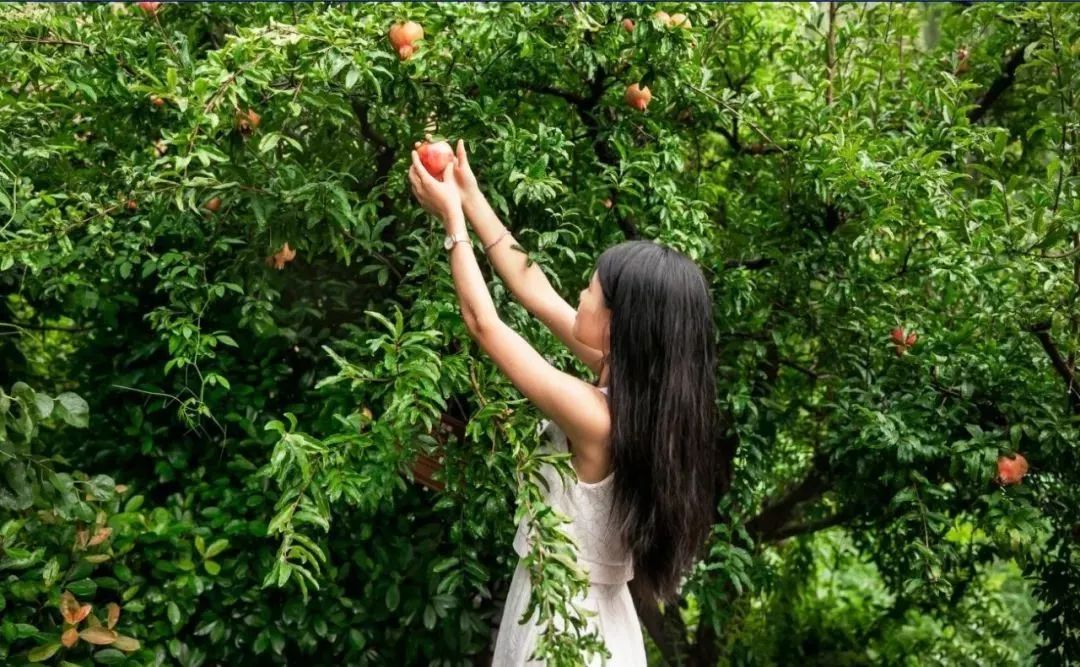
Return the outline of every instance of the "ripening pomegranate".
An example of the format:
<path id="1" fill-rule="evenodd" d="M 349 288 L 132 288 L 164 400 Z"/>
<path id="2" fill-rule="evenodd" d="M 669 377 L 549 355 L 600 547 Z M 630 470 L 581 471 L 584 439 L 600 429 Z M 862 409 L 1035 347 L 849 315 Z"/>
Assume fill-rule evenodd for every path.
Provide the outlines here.
<path id="1" fill-rule="evenodd" d="M 150 14 L 155 15 L 158 8 L 163 2 L 145 2 L 138 2 L 137 4 L 139 8 L 145 12 Z"/>
<path id="2" fill-rule="evenodd" d="M 454 154 L 452 149 L 446 141 L 435 142 L 436 143 L 423 142 L 417 149 L 420 159 L 429 173 L 438 180 L 442 181 L 444 172 L 449 164 L 453 162 L 454 158 Z"/>
<path id="3" fill-rule="evenodd" d="M 997 461 L 998 475 L 998 481 L 1002 484 L 1006 485 L 1019 484 L 1028 471 L 1028 463 L 1022 454 L 1017 453 L 1014 457 L 1000 456 Z"/>
<path id="4" fill-rule="evenodd" d="M 287 241 L 280 250 L 269 258 L 268 259 L 268 263 L 272 263 L 275 268 L 279 270 L 283 269 L 287 263 L 295 258 L 296 253 L 295 249 L 291 249 Z"/>
<path id="5" fill-rule="evenodd" d="M 900 345 L 905 345 L 905 332 L 901 327 L 897 327 L 892 330 L 891 335 L 892 340 L 895 344 Z"/>
<path id="6" fill-rule="evenodd" d="M 622 26 L 625 31 L 629 32 L 633 32 L 635 26 L 635 22 L 629 18 L 625 18 L 622 22 Z"/>
<path id="7" fill-rule="evenodd" d="M 242 134 L 246 136 L 251 134 L 261 124 L 261 116 L 252 109 L 249 108 L 246 112 L 237 111 L 236 116 L 236 126 Z"/>
<path id="8" fill-rule="evenodd" d="M 909 332 L 905 341 L 906 345 L 909 347 L 914 346 L 917 340 L 917 336 L 916 332 L 912 331 L 913 332 Z"/>
<path id="9" fill-rule="evenodd" d="M 390 42 L 399 55 L 400 59 L 405 60 L 411 57 L 415 49 L 414 42 L 424 37 L 424 32 L 421 25 L 412 21 L 394 24 L 389 30 L 388 35 Z"/>
<path id="10" fill-rule="evenodd" d="M 220 209 L 221 205 L 221 199 L 215 196 L 206 202 L 205 207 L 208 211 L 215 213 Z"/>
<path id="11" fill-rule="evenodd" d="M 637 83 L 628 86 L 625 93 L 625 100 L 628 105 L 640 111 L 644 111 L 647 107 L 652 97 L 650 89 L 646 86 L 642 87 Z"/>
<path id="12" fill-rule="evenodd" d="M 658 19 L 663 25 L 670 27 L 671 25 L 671 16 L 663 11 L 658 11 L 654 13 L 654 17 Z"/>

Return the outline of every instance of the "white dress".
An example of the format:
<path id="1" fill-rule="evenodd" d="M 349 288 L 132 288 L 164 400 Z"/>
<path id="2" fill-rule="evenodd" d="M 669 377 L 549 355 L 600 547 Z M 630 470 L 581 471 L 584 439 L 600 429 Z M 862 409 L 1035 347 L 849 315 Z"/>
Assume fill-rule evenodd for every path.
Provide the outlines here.
<path id="1" fill-rule="evenodd" d="M 576 542 L 578 563 L 589 573 L 590 586 L 588 594 L 575 600 L 580 606 L 598 614 L 588 619 L 589 630 L 596 629 L 613 657 L 607 661 L 596 655 L 587 667 L 643 667 L 647 665 L 642 631 L 627 583 L 634 577 L 632 559 L 607 517 L 611 503 L 613 474 L 597 483 L 578 482 L 575 474 L 564 485 L 561 478 L 549 464 L 543 464 L 540 472 L 549 483 L 547 503 L 572 519 L 561 528 Z M 536 611 L 524 625 L 518 623 L 527 606 L 531 583 L 529 572 L 519 557 L 506 599 L 493 656 L 492 667 L 540 666 L 543 662 L 527 660 L 535 647 L 536 638 L 542 630 L 536 623 Z M 565 452 L 568 448 L 566 435 L 555 423 L 545 419 L 539 425 L 540 435 L 547 434 L 550 438 L 542 446 L 550 451 Z M 528 553 L 527 516 L 518 527 L 514 540 L 514 551 L 521 557 Z"/>

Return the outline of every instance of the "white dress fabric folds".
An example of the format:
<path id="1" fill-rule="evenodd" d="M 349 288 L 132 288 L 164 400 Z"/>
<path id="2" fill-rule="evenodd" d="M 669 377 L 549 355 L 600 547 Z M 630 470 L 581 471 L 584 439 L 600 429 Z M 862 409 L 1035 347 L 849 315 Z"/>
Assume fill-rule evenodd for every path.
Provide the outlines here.
<path id="1" fill-rule="evenodd" d="M 613 656 L 606 661 L 595 655 L 588 667 L 647 667 L 644 639 L 627 583 L 633 578 L 632 558 L 609 518 L 612 494 L 613 474 L 597 483 L 584 483 L 573 477 L 564 482 L 550 465 L 544 464 L 540 472 L 548 482 L 547 503 L 572 519 L 561 528 L 576 542 L 578 562 L 589 574 L 590 586 L 587 595 L 574 600 L 578 605 L 597 614 L 588 619 L 589 628 L 596 630 Z M 527 517 L 518 527 L 513 544 L 519 560 L 510 585 L 494 650 L 493 667 L 540 666 L 542 662 L 529 660 L 541 629 L 536 623 L 536 613 L 524 624 L 518 624 L 528 604 L 531 584 L 529 573 L 521 559 L 529 551 Z M 542 446 L 550 451 L 565 452 L 569 449 L 566 436 L 554 421 L 543 420 L 539 426 L 540 434 L 549 436 Z"/>

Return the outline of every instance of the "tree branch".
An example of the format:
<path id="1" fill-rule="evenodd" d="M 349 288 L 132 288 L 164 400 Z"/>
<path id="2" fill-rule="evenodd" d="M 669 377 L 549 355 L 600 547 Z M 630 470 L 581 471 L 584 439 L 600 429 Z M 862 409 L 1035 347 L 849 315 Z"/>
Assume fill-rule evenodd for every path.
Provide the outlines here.
<path id="1" fill-rule="evenodd" d="M 763 508 L 761 512 L 746 524 L 747 531 L 755 541 L 771 541 L 791 519 L 797 506 L 802 503 L 818 498 L 828 489 L 827 466 L 827 455 L 820 452 L 815 455 L 808 474 L 800 482 L 781 497 Z"/>
<path id="2" fill-rule="evenodd" d="M 775 264 L 777 260 L 770 258 L 757 258 L 748 260 L 729 260 L 724 263 L 724 269 L 744 268 L 751 270 L 758 270 L 766 268 Z"/>
<path id="3" fill-rule="evenodd" d="M 1002 71 L 979 100 L 976 107 L 968 111 L 968 121 L 973 124 L 979 121 L 985 114 L 998 100 L 1007 89 L 1011 86 L 1015 79 L 1015 73 L 1019 66 L 1024 62 L 1026 46 L 1021 46 L 1012 55 Z"/>
<path id="4" fill-rule="evenodd" d="M 775 531 L 768 537 L 768 541 L 775 542 L 800 535 L 809 534 L 845 523 L 858 516 L 858 510 L 853 509 L 842 510 L 828 516 L 813 520 L 809 520 L 801 523 L 794 523 L 783 526 Z"/>
<path id="5" fill-rule="evenodd" d="M 1047 321 L 1035 324 L 1028 328 L 1029 332 L 1036 336 L 1045 351 L 1050 358 L 1052 365 L 1065 382 L 1069 398 L 1070 407 L 1075 414 L 1080 414 L 1080 387 L 1074 374 L 1073 370 L 1060 353 L 1050 336 L 1051 323 Z"/>
<path id="6" fill-rule="evenodd" d="M 672 606 L 667 614 L 661 613 L 657 602 L 642 591 L 640 578 L 634 578 L 627 583 L 640 620 L 659 649 L 666 663 L 672 665 L 682 665 L 688 628 L 683 622 L 677 606 Z"/>

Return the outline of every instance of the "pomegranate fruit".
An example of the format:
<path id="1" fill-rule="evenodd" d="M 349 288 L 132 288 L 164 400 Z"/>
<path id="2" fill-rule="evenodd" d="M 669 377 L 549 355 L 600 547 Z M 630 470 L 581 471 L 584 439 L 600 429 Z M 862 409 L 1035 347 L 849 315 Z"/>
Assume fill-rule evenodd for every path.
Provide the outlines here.
<path id="1" fill-rule="evenodd" d="M 643 87 L 636 83 L 627 87 L 625 95 L 626 104 L 640 111 L 644 111 L 647 107 L 652 97 L 650 89 L 647 86 Z"/>
<path id="2" fill-rule="evenodd" d="M 635 28 L 635 24 L 633 20 L 629 18 L 625 18 L 622 22 L 622 26 L 625 31 L 629 32 L 633 32 L 634 28 Z"/>
<path id="3" fill-rule="evenodd" d="M 668 22 L 669 27 L 678 27 L 686 29 L 692 28 L 692 24 L 686 15 L 681 13 L 677 13 L 670 16 L 669 23 Z"/>
<path id="4" fill-rule="evenodd" d="M 1019 484 L 1028 471 L 1028 463 L 1022 454 L 1017 453 L 1014 457 L 1000 456 L 997 461 L 998 475 L 998 481 L 1002 484 L 1006 485 Z"/>
<path id="5" fill-rule="evenodd" d="M 221 205 L 221 199 L 215 196 L 206 202 L 205 207 L 208 211 L 216 213 L 220 209 Z"/>
<path id="6" fill-rule="evenodd" d="M 421 25 L 412 21 L 394 24 L 389 30 L 388 35 L 390 42 L 399 55 L 400 59 L 405 60 L 411 57 L 415 49 L 414 42 L 424 37 L 424 32 Z"/>
<path id="7" fill-rule="evenodd" d="M 159 2 L 147 2 L 138 2 L 137 4 L 139 8 L 145 12 L 155 16 L 158 7 L 163 3 Z"/>
<path id="8" fill-rule="evenodd" d="M 454 154 L 450 145 L 445 140 L 433 143 L 423 142 L 417 149 L 421 161 L 429 173 L 438 180 L 442 181 L 444 172 L 446 168 L 454 159 Z"/>

